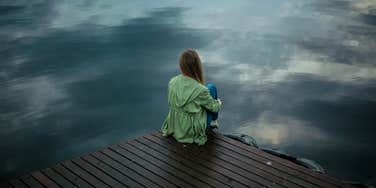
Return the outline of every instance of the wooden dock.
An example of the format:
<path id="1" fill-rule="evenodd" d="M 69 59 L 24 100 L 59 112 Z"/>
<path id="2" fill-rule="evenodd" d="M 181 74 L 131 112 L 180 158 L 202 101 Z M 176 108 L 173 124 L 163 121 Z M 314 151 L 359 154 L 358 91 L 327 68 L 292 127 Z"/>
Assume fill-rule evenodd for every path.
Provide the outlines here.
<path id="1" fill-rule="evenodd" d="M 208 142 L 204 146 L 186 145 L 177 142 L 172 138 L 163 138 L 160 133 L 153 133 L 127 142 L 112 146 L 96 152 L 57 164 L 52 167 L 30 173 L 24 176 L 0 184 L 0 188 L 6 188 L 10 187 L 17 188 L 30 187 L 34 188 L 50 187 L 54 188 L 61 187 L 161 187 L 165 188 L 174 187 L 252 187 L 256 188 L 261 187 L 292 188 L 301 187 L 313 188 L 320 187 L 330 188 L 349 187 L 345 185 L 339 180 L 324 174 L 317 173 L 288 161 L 266 153 L 260 150 L 216 133 L 210 133 Z"/>

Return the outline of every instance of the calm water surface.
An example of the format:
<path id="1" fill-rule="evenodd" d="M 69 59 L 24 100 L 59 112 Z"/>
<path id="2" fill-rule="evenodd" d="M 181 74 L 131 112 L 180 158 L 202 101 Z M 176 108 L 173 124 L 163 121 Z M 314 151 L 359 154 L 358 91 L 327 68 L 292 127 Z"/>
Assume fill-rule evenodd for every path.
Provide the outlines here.
<path id="1" fill-rule="evenodd" d="M 323 165 L 331 175 L 344 179 L 376 184 L 375 116 L 376 106 L 376 2 L 372 0 L 278 0 L 256 1 L 249 0 L 221 1 L 135 1 L 113 0 L 104 1 L 86 0 L 81 1 L 73 0 L 0 0 L 0 175 L 2 179 L 12 177 L 37 169 L 151 132 L 159 129 L 168 111 L 166 91 L 169 78 L 178 74 L 177 58 L 180 52 L 187 48 L 197 49 L 201 54 L 208 81 L 217 84 L 224 106 L 220 116 L 220 131 L 226 133 L 239 132 L 253 135 L 261 146 L 278 148 L 298 156 L 313 159 Z"/>

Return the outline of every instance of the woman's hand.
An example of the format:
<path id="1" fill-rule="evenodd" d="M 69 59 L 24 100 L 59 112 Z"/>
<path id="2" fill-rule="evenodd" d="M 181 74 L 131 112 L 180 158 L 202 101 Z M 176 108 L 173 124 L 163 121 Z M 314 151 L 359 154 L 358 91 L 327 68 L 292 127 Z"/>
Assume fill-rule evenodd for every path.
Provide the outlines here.
<path id="1" fill-rule="evenodd" d="M 220 106 L 222 106 L 222 101 L 218 98 L 217 100 Z"/>

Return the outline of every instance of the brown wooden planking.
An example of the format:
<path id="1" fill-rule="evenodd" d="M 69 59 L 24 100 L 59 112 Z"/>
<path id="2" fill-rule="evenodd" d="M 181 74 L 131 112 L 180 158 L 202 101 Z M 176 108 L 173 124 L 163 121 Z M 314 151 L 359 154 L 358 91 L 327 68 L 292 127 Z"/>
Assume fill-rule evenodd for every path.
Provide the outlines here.
<path id="1" fill-rule="evenodd" d="M 278 177 L 295 183 L 300 185 L 304 187 L 320 187 L 320 185 L 323 185 L 327 187 L 333 187 L 333 185 L 324 183 L 323 182 L 319 183 L 316 183 L 321 181 L 316 180 L 312 177 L 305 175 L 299 175 L 299 172 L 295 171 L 291 171 L 277 163 L 268 163 L 272 165 L 266 164 L 272 160 L 270 160 L 253 155 L 251 158 L 249 153 L 241 150 L 237 150 L 237 148 L 227 143 L 222 142 L 218 143 L 217 140 L 211 140 L 212 143 L 217 144 L 216 150 L 227 153 L 228 151 L 232 151 L 232 157 L 242 161 L 247 164 L 252 164 L 258 166 L 258 168 L 262 168 L 266 171 L 272 173 Z"/>
<path id="2" fill-rule="evenodd" d="M 223 174 L 224 175 L 232 179 L 249 187 L 265 187 L 261 184 L 259 184 L 250 178 L 242 176 L 237 171 L 236 173 L 227 167 L 222 165 L 223 164 L 218 165 L 218 163 L 209 159 L 205 158 L 204 154 L 205 154 L 203 150 L 199 150 L 193 151 L 188 149 L 192 147 L 197 147 L 197 145 L 185 145 L 187 147 L 184 147 L 184 145 L 177 142 L 172 140 L 155 138 L 157 143 L 164 145 L 168 148 L 177 148 L 177 151 L 183 152 L 180 154 L 188 156 L 194 160 L 195 160 L 201 165 L 205 166 Z"/>
<path id="3" fill-rule="evenodd" d="M 42 173 L 55 182 L 62 187 L 67 188 L 72 188 L 76 186 L 62 176 L 56 172 L 51 168 L 47 168 L 40 171 L 42 172 Z"/>
<path id="4" fill-rule="evenodd" d="M 149 149 L 146 145 L 136 141 L 128 143 L 131 145 L 135 148 L 139 149 L 153 157 L 178 170 L 186 174 L 191 177 L 186 179 L 187 180 L 199 187 L 208 187 L 208 185 L 210 185 L 214 187 L 229 187 L 219 182 L 214 179 L 208 177 L 204 174 L 199 173 L 201 172 L 195 171 L 195 170 L 184 165 L 178 161 L 172 159 L 165 156 L 153 149 Z M 180 176 L 184 179 L 185 179 L 184 176 Z M 179 173 L 175 175 L 179 176 Z"/>
<path id="5" fill-rule="evenodd" d="M 170 171 L 164 169 L 169 167 L 165 166 L 158 166 L 154 163 L 153 162 L 155 161 L 150 161 L 146 160 L 127 150 L 125 150 L 117 146 L 111 148 L 112 150 L 121 155 L 125 157 L 125 156 L 152 172 L 159 175 L 159 176 L 168 181 L 176 186 L 181 187 L 193 187 L 194 185 L 187 182 L 174 176 Z"/>
<path id="6" fill-rule="evenodd" d="M 28 175 L 20 177 L 20 181 L 21 180 L 26 184 L 27 184 L 28 187 L 38 188 L 42 188 L 45 187 L 41 184 L 35 179 L 30 175 Z"/>
<path id="7" fill-rule="evenodd" d="M 196 159 L 200 164 L 208 167 L 213 169 L 218 172 L 221 172 L 222 174 L 231 178 L 235 181 L 237 181 L 249 187 L 266 187 L 262 184 L 261 184 L 254 180 L 248 177 L 244 177 L 244 175 L 241 175 L 237 172 L 232 171 L 231 167 L 226 164 L 227 163 L 223 164 L 218 163 L 218 160 L 212 160 L 216 158 L 207 159 L 204 154 L 202 156 L 203 151 L 195 151 L 180 149 L 180 150 L 184 156 L 185 155 L 192 157 L 195 161 Z M 167 145 L 167 147 L 178 147 L 183 148 L 181 144 L 173 140 L 169 139 L 161 139 L 157 137 L 158 138 L 155 142 L 160 142 L 161 145 Z M 197 145 L 189 145 L 185 148 L 196 147 L 197 147 Z"/>
<path id="8" fill-rule="evenodd" d="M 232 161 L 236 164 L 242 167 L 256 171 L 266 177 L 270 178 L 271 180 L 287 187 L 306 187 L 310 188 L 317 187 L 317 185 L 311 184 L 302 179 L 300 179 L 295 176 L 290 175 L 277 170 L 273 168 L 273 164 L 269 165 L 265 162 L 257 161 L 250 157 L 246 155 L 242 155 L 235 151 L 218 144 L 214 147 L 215 152 L 222 153 L 217 157 L 221 157 L 225 160 Z M 210 140 L 209 143 L 213 143 Z"/>
<path id="9" fill-rule="evenodd" d="M 288 182 L 281 180 L 276 178 L 275 175 L 267 173 L 264 171 L 253 166 L 242 163 L 234 158 L 233 157 L 233 156 L 218 152 L 216 149 L 216 147 L 210 144 L 205 144 L 207 145 L 202 146 L 205 151 L 204 155 L 209 156 L 211 156 L 220 159 L 220 160 L 228 163 L 234 166 L 230 169 L 233 169 L 235 171 L 245 175 L 248 177 L 251 177 L 266 186 L 281 187 L 297 187 L 296 184 L 287 184 Z M 273 185 L 276 184 L 278 185 Z"/>
<path id="10" fill-rule="evenodd" d="M 182 151 L 183 147 L 179 148 L 180 147 L 171 147 L 162 143 L 163 141 L 152 136 L 147 136 L 150 140 L 162 148 L 166 149 L 166 150 L 174 152 L 175 153 L 170 156 L 174 156 L 177 155 L 186 159 L 191 163 L 187 163 L 191 165 L 197 164 L 197 165 L 210 170 L 211 173 L 215 175 L 214 177 L 224 178 L 223 179 L 223 180 L 230 183 L 234 183 L 236 185 L 244 185 L 238 187 L 242 187 L 247 186 L 247 184 L 240 184 L 243 182 L 238 181 L 231 176 L 223 172 L 227 172 L 227 170 L 217 166 L 216 165 L 209 162 L 209 163 L 199 158 L 196 158 L 188 157 L 185 152 Z"/>
<path id="11" fill-rule="evenodd" d="M 89 183 L 82 179 L 78 176 L 60 164 L 57 165 L 51 168 L 53 169 L 62 176 L 64 177 L 76 186 L 77 186 L 81 188 L 89 188 L 93 187 L 93 186 L 89 184 Z"/>
<path id="12" fill-rule="evenodd" d="M 97 179 L 102 181 L 103 182 L 107 185 L 111 187 L 120 187 L 118 188 L 126 187 L 126 186 L 122 184 L 115 179 L 105 173 L 101 170 L 92 165 L 85 161 L 80 158 L 78 158 L 71 160 L 71 161 L 83 169 Z"/>
<path id="13" fill-rule="evenodd" d="M 211 134 L 212 137 L 214 137 L 214 140 L 223 141 L 233 145 L 243 150 L 244 150 L 248 151 L 250 155 L 254 155 L 262 157 L 266 159 L 271 160 L 280 164 L 286 168 L 287 166 L 287 169 L 293 169 L 301 173 L 309 175 L 317 179 L 322 182 L 327 182 L 337 187 L 343 187 L 343 185 L 340 181 L 333 177 L 324 174 L 320 174 L 311 170 L 305 168 L 299 165 L 297 165 L 290 161 L 279 158 L 267 153 L 257 149 L 253 147 L 250 147 L 237 141 L 218 134 Z"/>
<path id="14" fill-rule="evenodd" d="M 223 136 L 216 136 L 217 140 L 221 140 L 228 143 L 232 144 L 244 150 L 248 151 L 251 155 L 263 157 L 267 159 L 275 162 L 275 164 L 279 164 L 280 166 L 280 170 L 288 169 L 289 170 L 297 172 L 297 173 L 293 175 L 298 175 L 299 177 L 312 178 L 314 178 L 312 180 L 317 182 L 319 185 L 325 184 L 323 185 L 332 184 L 329 186 L 334 187 L 342 187 L 344 186 L 342 182 L 337 179 L 336 179 L 325 174 L 318 173 L 306 168 L 284 159 L 276 157 L 268 153 L 264 152 L 260 150 L 246 145 L 241 143 L 237 143 L 237 141 L 231 139 Z"/>
<path id="15" fill-rule="evenodd" d="M 342 185 L 339 181 L 334 178 L 331 177 L 329 181 L 334 180 L 338 183 L 336 185 L 332 182 L 329 183 L 316 178 L 316 176 L 319 176 L 323 174 L 316 173 L 310 170 L 295 164 L 291 162 L 271 155 L 261 151 L 257 151 L 262 155 L 267 155 L 268 158 L 263 158 L 263 156 L 259 156 L 254 154 L 254 153 L 247 152 L 247 155 L 250 160 L 258 157 L 264 160 L 265 161 L 261 163 L 266 163 L 267 161 L 271 161 L 276 162 L 272 164 L 279 164 L 279 169 L 282 172 L 279 174 L 289 173 L 296 177 L 301 178 L 306 181 L 309 180 L 316 182 L 316 184 L 308 186 L 306 184 L 305 187 L 329 187 L 327 188 L 336 187 L 342 187 L 345 185 Z M 213 140 L 216 142 L 219 142 L 219 145 L 227 145 L 229 144 L 225 142 L 229 142 L 237 144 L 238 147 L 234 147 L 239 151 L 243 151 L 243 147 L 247 149 L 259 150 L 257 149 L 249 146 L 237 141 L 228 138 L 220 135 L 215 135 L 210 137 L 216 137 L 209 140 Z M 289 164 L 287 165 L 292 166 L 295 168 L 290 168 L 286 166 L 281 166 L 280 163 L 282 163 L 285 161 L 293 164 Z M 152 135 L 158 138 L 163 139 L 165 138 L 159 133 L 154 133 L 150 135 Z M 172 139 L 165 139 L 169 142 L 173 142 Z M 303 171 L 309 171 L 305 174 L 300 172 Z M 205 145 L 210 145 L 210 141 Z M 148 135 L 144 137 L 151 137 Z M 295 170 L 295 169 L 299 169 L 300 170 Z M 313 175 L 309 174 L 314 174 L 314 177 Z M 292 171 L 290 170 L 293 169 Z"/>
<path id="16" fill-rule="evenodd" d="M 192 169 L 186 168 L 172 160 L 168 160 L 169 158 L 164 159 L 159 157 L 158 154 L 160 153 L 153 152 L 153 150 L 148 151 L 143 150 L 139 147 L 137 143 L 133 143 L 135 144 L 135 146 L 130 143 L 124 145 L 120 145 L 123 149 L 127 150 L 136 154 L 137 155 L 150 162 L 174 176 L 197 187 L 212 187 L 208 184 L 209 182 L 202 181 L 197 175 L 195 171 L 192 174 Z M 211 186 L 214 187 L 215 185 L 220 186 L 224 186 L 221 184 L 216 184 Z"/>
<path id="17" fill-rule="evenodd" d="M 121 148 L 130 152 L 131 152 L 147 161 L 151 162 L 153 164 L 158 167 L 162 170 L 168 173 L 178 179 L 179 179 L 184 182 L 192 185 L 196 187 L 211 187 L 207 182 L 203 182 L 195 176 L 194 176 L 189 172 L 185 172 L 184 166 L 180 166 L 184 168 L 183 169 L 179 169 L 179 167 L 174 165 L 174 161 L 170 160 L 167 159 L 167 161 L 156 156 L 141 149 L 134 146 L 135 145 L 130 145 L 130 143 L 129 143 L 125 145 L 119 145 Z"/>
<path id="18" fill-rule="evenodd" d="M 147 146 L 148 145 L 144 142 L 148 143 L 146 139 L 139 138 L 134 142 L 130 142 L 131 145 L 151 155 L 168 164 L 173 166 L 174 168 L 179 169 L 191 176 L 201 181 L 211 185 L 215 187 L 228 187 L 229 185 L 219 181 L 214 178 L 209 176 L 206 174 L 202 173 L 202 171 L 193 168 L 186 163 L 182 163 L 182 158 L 173 159 L 156 150 L 155 148 Z"/>
<path id="19" fill-rule="evenodd" d="M 292 188 L 303 187 L 305 186 L 300 186 L 293 182 L 288 181 L 288 179 L 285 179 L 281 178 L 276 174 L 271 173 L 266 170 L 266 169 L 270 168 L 268 166 L 262 167 L 257 167 L 257 163 L 247 163 L 234 157 L 234 153 L 232 153 L 232 151 L 225 152 L 221 152 L 221 151 L 217 149 L 220 147 L 213 147 L 215 148 L 211 149 L 212 152 L 208 155 L 213 155 L 217 157 L 234 165 L 242 169 L 247 171 L 251 171 L 256 174 L 257 174 L 262 177 L 271 182 L 273 182 L 277 184 L 287 188 Z"/>
<path id="20" fill-rule="evenodd" d="M 97 178 L 75 164 L 71 161 L 67 161 L 63 163 L 62 164 L 62 165 L 84 180 L 92 185 L 92 186 L 97 187 L 109 187 L 108 185 L 103 182 L 103 180 Z"/>
<path id="21" fill-rule="evenodd" d="M 319 182 L 313 187 L 328 187 L 330 188 L 334 186 L 333 184 L 328 184 L 327 182 L 319 181 L 319 180 L 315 182 Z M 226 139 L 230 140 L 231 142 L 235 142 L 236 144 L 244 147 L 248 149 L 249 148 L 251 148 L 257 150 L 257 149 L 250 147 L 244 144 L 234 140 L 230 139 L 226 137 L 222 136 L 223 137 Z M 300 172 L 294 172 L 296 173 L 291 173 L 296 176 L 308 178 L 309 179 L 313 177 L 309 176 L 308 176 L 304 174 L 298 173 Z M 283 160 L 275 156 L 269 156 L 268 160 L 265 161 L 264 163 L 265 163 L 274 159 L 275 158 L 278 160 Z M 159 138 L 163 139 L 164 137 L 159 133 L 155 133 L 151 135 L 153 135 Z M 291 172 L 285 170 L 286 168 L 281 167 L 280 170 L 282 170 L 282 174 L 283 173 Z M 252 156 L 253 159 L 256 156 L 251 154 L 253 153 L 248 153 L 248 156 Z M 223 142 L 218 141 L 218 139 L 214 140 L 223 144 Z M 307 171 L 311 171 L 308 169 L 303 169 L 303 170 Z M 233 149 L 237 147 L 235 146 L 230 147 Z M 169 139 L 166 139 L 170 142 L 173 142 Z M 260 152 L 263 154 L 265 154 L 265 152 Z M 293 164 L 296 166 L 299 166 L 295 164 Z M 205 145 L 209 145 L 211 144 L 207 144 Z M 344 186 L 340 186 L 338 187 L 342 187 Z M 284 160 L 284 161 L 288 161 L 286 160 Z M 338 186 L 337 184 L 336 188 Z M 308 186 L 311 187 L 313 186 Z"/>
<path id="22" fill-rule="evenodd" d="M 134 170 L 130 168 L 126 166 L 125 166 L 121 163 L 99 152 L 93 152 L 95 153 L 91 154 L 92 156 L 106 164 L 110 166 L 117 171 L 126 176 L 127 176 L 136 182 L 146 187 L 155 187 L 159 185 L 154 182 L 153 182 L 147 177 L 145 177 L 141 174 L 139 174 L 143 172 L 139 171 L 132 171 Z M 133 187 L 133 183 L 129 184 Z M 145 174 L 143 175 L 147 175 L 149 174 Z M 133 169 L 136 170 L 138 169 Z"/>
<path id="23" fill-rule="evenodd" d="M 133 169 L 146 177 L 150 178 L 153 182 L 162 187 L 168 187 L 170 188 L 175 187 L 177 186 L 173 184 L 163 178 L 157 174 L 154 173 L 150 171 L 136 162 L 132 161 L 125 157 L 117 153 L 112 150 L 108 149 L 104 149 L 103 152 L 106 155 L 128 167 L 132 169 Z M 145 178 L 141 178 L 136 180 L 139 182 L 145 180 L 143 179 Z"/>
<path id="24" fill-rule="evenodd" d="M 237 182 L 230 178 L 226 176 L 222 175 L 222 174 L 204 166 L 197 163 L 197 161 L 187 157 L 184 155 L 182 155 L 178 152 L 172 148 L 168 148 L 168 149 L 154 142 L 145 136 L 144 138 L 139 138 L 139 140 L 150 148 L 153 149 L 157 150 L 165 154 L 165 156 L 169 157 L 178 161 L 183 164 L 192 168 L 196 170 L 200 173 L 217 180 L 230 187 L 234 187 L 245 188 L 246 186 Z"/>
<path id="25" fill-rule="evenodd" d="M 265 160 L 269 160 L 274 161 L 283 166 L 287 169 L 292 169 L 297 171 L 301 173 L 306 173 L 314 178 L 318 178 L 319 179 L 324 177 L 319 177 L 324 174 L 321 174 L 317 173 L 301 166 L 297 165 L 290 161 L 276 157 L 268 153 L 262 151 L 253 147 L 250 147 L 235 140 L 228 138 L 224 136 L 212 135 L 215 137 L 208 142 L 212 141 L 219 144 L 220 145 L 231 145 L 237 149 L 244 150 L 250 154 L 254 155 L 256 157 L 262 158 Z M 331 182 L 335 184 L 338 182 Z M 327 181 L 333 181 L 331 180 L 324 180 Z"/>
<path id="26" fill-rule="evenodd" d="M 104 170 L 102 171 L 113 178 L 117 181 L 121 182 L 125 187 L 133 187 L 137 188 L 144 187 L 139 184 L 125 175 L 123 174 L 122 174 L 106 164 L 90 155 L 89 155 L 82 157 L 82 159 L 95 166 L 99 169 Z"/>
<path id="27" fill-rule="evenodd" d="M 199 157 L 207 161 L 214 163 L 218 166 L 222 166 L 222 167 L 227 169 L 233 173 L 233 174 L 237 174 L 243 177 L 244 178 L 240 178 L 248 184 L 249 182 L 250 184 L 250 180 L 256 182 L 261 185 L 267 187 L 273 187 L 282 188 L 282 186 L 277 184 L 262 177 L 260 175 L 253 172 L 252 169 L 246 170 L 242 169 L 235 165 L 219 158 L 215 155 L 212 155 L 213 151 L 213 147 L 205 147 L 208 145 L 202 146 L 193 145 L 187 149 L 189 149 L 189 150 L 188 154 L 193 153 L 200 153 Z M 177 142 L 170 139 L 167 139 L 162 137 L 159 139 L 162 139 L 173 144 L 181 144 Z"/>
<path id="28" fill-rule="evenodd" d="M 37 171 L 30 174 L 43 185 L 46 187 L 53 188 L 60 188 L 60 186 L 58 185 L 53 181 L 47 177 L 39 171 Z"/>
<path id="29" fill-rule="evenodd" d="M 305 187 L 310 188 L 317 187 L 330 188 L 347 187 L 341 181 L 327 175 L 317 173 L 286 160 L 274 156 L 257 149 L 215 133 L 210 133 L 208 142 L 203 146 L 198 146 L 194 144 L 181 144 L 170 138 L 163 138 L 160 133 L 153 133 L 128 142 L 113 146 L 54 166 L 40 171 L 36 171 L 28 175 L 0 184 L 1 187 L 97 187 L 253 187 L 300 188 Z"/>

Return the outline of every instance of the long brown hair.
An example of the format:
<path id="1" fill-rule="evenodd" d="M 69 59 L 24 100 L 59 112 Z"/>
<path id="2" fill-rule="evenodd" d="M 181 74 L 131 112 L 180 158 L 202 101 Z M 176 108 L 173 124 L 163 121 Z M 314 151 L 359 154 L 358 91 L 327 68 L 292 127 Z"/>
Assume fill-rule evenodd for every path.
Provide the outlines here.
<path id="1" fill-rule="evenodd" d="M 203 69 L 202 65 L 201 60 L 198 54 L 195 50 L 191 49 L 186 49 L 180 56 L 179 63 L 180 69 L 183 75 L 193 78 L 193 79 L 202 84 L 204 84 L 205 83 Z"/>

